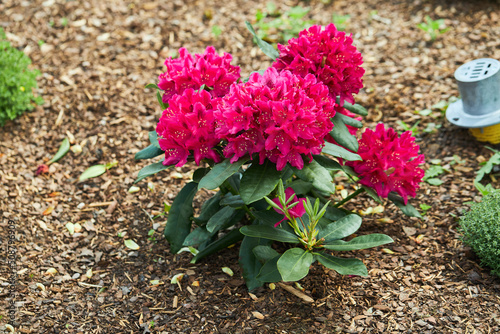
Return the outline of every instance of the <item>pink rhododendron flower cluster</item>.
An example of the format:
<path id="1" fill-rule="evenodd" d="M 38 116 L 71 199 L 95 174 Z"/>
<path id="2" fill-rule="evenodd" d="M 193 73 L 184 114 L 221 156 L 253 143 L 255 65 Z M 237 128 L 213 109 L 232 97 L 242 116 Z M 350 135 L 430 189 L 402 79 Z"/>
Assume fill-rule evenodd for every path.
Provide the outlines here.
<path id="1" fill-rule="evenodd" d="M 353 94 L 357 94 L 363 86 L 362 81 L 362 77 L 365 71 L 360 65 L 363 63 L 361 53 L 352 45 L 353 41 L 351 36 L 346 35 L 346 33 L 337 30 L 334 24 L 329 24 L 323 31 L 321 25 L 315 25 L 299 33 L 299 38 L 294 38 L 289 40 L 287 45 L 277 45 L 280 55 L 273 64 L 272 66 L 279 70 L 289 70 L 293 73 L 304 77 L 308 74 L 312 74 L 327 86 L 333 98 L 340 97 L 340 105 L 343 105 L 344 101 L 354 103 Z"/>
<path id="2" fill-rule="evenodd" d="M 258 153 L 261 165 L 266 158 L 277 165 L 277 170 L 282 170 L 287 162 L 299 169 L 303 168 L 304 163 L 302 155 L 308 156 L 312 160 L 312 154 L 319 154 L 324 144 L 324 137 L 334 127 L 330 119 L 335 115 L 334 100 L 329 96 L 327 87 L 320 82 L 312 75 L 306 75 L 304 78 L 294 75 L 289 71 L 278 72 L 275 68 L 268 68 L 263 75 L 254 72 L 247 83 L 231 86 L 230 92 L 222 99 L 215 113 L 217 122 L 216 134 L 228 142 L 223 152 L 226 157 L 231 157 L 231 162 L 235 162 L 244 155 Z"/>
<path id="3" fill-rule="evenodd" d="M 181 94 L 187 89 L 191 88 L 197 90 L 203 85 L 209 87 L 212 97 L 223 97 L 229 90 L 230 85 L 235 82 L 240 78 L 240 67 L 230 65 L 232 58 L 230 54 L 224 53 L 222 57 L 218 55 L 213 46 L 208 46 L 203 54 L 195 54 L 194 57 L 184 48 L 179 48 L 179 58 L 174 59 L 170 58 L 166 59 L 165 64 L 167 71 L 159 75 L 159 80 L 158 87 L 165 92 L 162 97 L 163 103 L 168 103 L 173 96 Z"/>
<path id="4" fill-rule="evenodd" d="M 204 90 L 196 91 L 191 88 L 186 90 L 183 94 L 174 96 L 170 101 L 170 105 L 162 114 L 157 125 L 156 131 L 158 135 L 158 142 L 161 149 L 165 151 L 165 156 L 164 165 L 168 165 L 175 164 L 179 167 L 185 164 L 189 155 L 193 155 L 195 161 L 198 166 L 202 159 L 208 158 L 220 163 L 221 158 L 214 148 L 220 141 L 215 134 L 215 125 L 214 112 L 218 99 L 212 99 L 210 93 Z"/>
<path id="5" fill-rule="evenodd" d="M 414 197 L 425 172 L 417 166 L 424 162 L 424 155 L 418 155 L 419 146 L 415 144 L 415 138 L 411 136 L 411 131 L 406 131 L 399 137 L 395 130 L 390 128 L 386 129 L 384 125 L 379 123 L 374 131 L 368 129 L 363 133 L 362 137 L 359 141 L 359 149 L 357 153 L 362 157 L 363 161 L 347 161 L 346 165 L 351 166 L 360 178 L 359 183 L 372 188 L 382 197 L 387 197 L 391 191 L 399 193 L 403 198 L 406 205 L 408 196 Z"/>
<path id="6" fill-rule="evenodd" d="M 294 218 L 299 218 L 303 216 L 306 212 L 304 205 L 306 201 L 305 197 L 300 199 L 295 196 L 292 200 L 288 205 L 290 205 L 294 203 L 299 202 L 299 204 L 288 210 L 289 215 Z M 279 198 L 272 199 L 272 201 L 279 206 L 283 210 L 273 209 L 277 212 L 284 215 L 285 214 Z M 295 193 L 293 189 L 289 187 L 285 191 L 286 201 Z M 285 217 L 274 225 L 276 228 L 280 224 L 287 219 L 286 215 Z"/>

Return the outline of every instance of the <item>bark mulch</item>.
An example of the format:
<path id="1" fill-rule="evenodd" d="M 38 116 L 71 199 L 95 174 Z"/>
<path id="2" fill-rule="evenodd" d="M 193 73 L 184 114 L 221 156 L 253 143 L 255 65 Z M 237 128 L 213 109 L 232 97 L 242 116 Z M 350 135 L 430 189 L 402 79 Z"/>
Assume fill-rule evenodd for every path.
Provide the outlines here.
<path id="1" fill-rule="evenodd" d="M 437 107 L 427 116 L 414 113 L 459 95 L 453 73 L 460 64 L 481 57 L 500 59 L 500 5 L 493 1 L 396 0 L 277 2 L 279 12 L 300 4 L 312 8 L 307 17 L 322 25 L 331 22 L 333 14 L 350 16 L 345 25 L 365 59 L 365 87 L 356 100 L 370 110 L 365 124 L 371 128 L 380 120 L 402 131 L 401 120 L 410 126 L 419 121 L 417 138 L 429 166 L 431 160 L 438 159 L 447 172 L 439 176 L 444 183 L 440 187 L 424 183 L 413 203 L 430 205 L 423 219 L 408 218 L 386 202 L 382 213 L 365 216 L 360 233 L 386 233 L 396 241 L 386 247 L 346 254 L 361 258 L 369 269 L 370 278 L 344 277 L 315 265 L 299 286 L 278 284 L 274 290 L 266 286 L 249 293 L 242 280 L 234 247 L 198 264 L 190 264 L 190 254 L 171 255 L 161 234 L 167 218 L 150 219 L 162 211 L 164 201 L 170 205 L 179 189 L 191 176 L 193 165 L 166 171 L 139 183 L 139 192 L 128 193 L 138 172 L 147 163 L 134 161 L 133 155 L 147 144 L 147 131 L 153 130 L 160 113 L 153 91 L 143 88 L 161 72 L 164 59 L 184 45 L 191 52 L 202 52 L 208 44 L 232 54 L 244 77 L 271 64 L 253 44 L 243 20 L 254 20 L 257 9 L 266 10 L 266 1 L 218 1 L 212 0 L 126 1 L 5 0 L 0 3 L 0 23 L 13 45 L 28 54 L 41 72 L 38 91 L 46 103 L 0 129 L 0 236 L 4 242 L 8 232 L 8 220 L 14 220 L 17 252 L 16 332 L 26 333 L 500 333 L 500 280 L 490 275 L 470 249 L 464 246 L 457 231 L 457 218 L 480 197 L 473 184 L 475 173 L 492 153 L 463 130 L 449 125 Z M 63 138 L 69 136 L 83 148 L 80 154 L 71 153 L 51 166 L 47 175 L 34 175 L 38 165 L 48 161 L 56 152 Z M 416 26 L 427 16 L 444 19 L 450 30 L 433 41 Z M 3 254 L 0 281 L 0 323 L 8 322 L 9 274 Z M 119 165 L 100 177 L 77 183 L 78 177 L 88 166 L 117 160 Z M 356 211 L 378 205 L 366 196 L 348 206 Z M 133 239 L 141 248 L 135 252 L 124 246 L 124 239 Z M 179 284 L 171 284 L 172 277 L 180 272 L 186 274 Z M 70 236 L 66 223 L 82 225 Z M 209 193 L 201 191 L 196 198 L 197 207 Z M 226 265 L 234 271 L 232 278 L 220 270 Z M 223 31 L 217 38 L 211 31 L 215 25 Z"/>

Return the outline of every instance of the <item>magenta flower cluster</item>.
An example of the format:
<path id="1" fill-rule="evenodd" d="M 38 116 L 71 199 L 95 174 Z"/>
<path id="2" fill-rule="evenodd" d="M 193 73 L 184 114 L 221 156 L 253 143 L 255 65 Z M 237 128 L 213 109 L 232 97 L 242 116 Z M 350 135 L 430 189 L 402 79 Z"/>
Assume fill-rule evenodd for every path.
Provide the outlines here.
<path id="1" fill-rule="evenodd" d="M 198 166 L 202 159 L 207 158 L 219 163 L 221 159 L 215 148 L 221 140 L 215 135 L 215 127 L 214 110 L 219 99 L 212 99 L 211 94 L 204 90 L 196 91 L 189 87 L 182 95 L 175 95 L 169 102 L 169 108 L 163 111 L 156 128 L 160 148 L 165 151 L 165 156 L 164 165 L 170 165 L 175 164 L 180 167 L 186 163 L 188 158 L 192 152 L 195 161 Z"/>
<path id="2" fill-rule="evenodd" d="M 424 171 L 418 166 L 424 162 L 424 155 L 418 155 L 419 146 L 415 144 L 415 138 L 411 136 L 411 131 L 406 131 L 399 137 L 395 130 L 391 128 L 387 129 L 382 123 L 379 123 L 374 131 L 368 129 L 362 134 L 362 138 L 359 141 L 359 149 L 357 153 L 361 156 L 362 161 L 347 161 L 346 165 L 351 166 L 360 178 L 359 183 L 374 189 L 380 197 L 388 197 L 389 193 L 393 191 L 401 195 L 406 205 L 409 196 L 414 197 L 421 181 L 424 175 Z"/>
<path id="3" fill-rule="evenodd" d="M 280 55 L 272 65 L 275 68 L 279 70 L 288 70 L 295 74 L 305 77 L 308 74 L 312 74 L 316 77 L 328 87 L 331 97 L 335 98 L 340 96 L 340 105 L 343 105 L 344 101 L 354 103 L 353 94 L 357 94 L 363 86 L 362 77 L 365 71 L 361 66 L 363 62 L 361 54 L 352 44 L 353 42 L 352 37 L 341 31 L 337 30 L 334 24 L 328 24 L 323 31 L 321 26 L 315 25 L 306 30 L 300 32 L 299 37 L 289 40 L 287 45 L 277 45 Z"/>
<path id="4" fill-rule="evenodd" d="M 247 83 L 232 86 L 230 92 L 221 101 L 215 113 L 217 123 L 216 134 L 227 143 L 223 153 L 226 158 L 231 157 L 231 163 L 246 155 L 259 154 L 260 165 L 267 159 L 276 164 L 278 170 L 282 170 L 287 163 L 302 170 L 304 164 L 302 154 L 312 159 L 312 154 L 319 154 L 324 144 L 324 138 L 334 126 L 330 120 L 335 114 L 334 101 L 329 95 L 327 87 L 317 80 L 315 76 L 310 74 L 303 78 L 285 70 L 280 72 L 271 67 L 266 70 L 263 75 L 253 73 Z"/>
<path id="5" fill-rule="evenodd" d="M 159 75 L 159 80 L 158 87 L 165 92 L 162 97 L 163 103 L 168 103 L 170 99 L 176 95 L 180 95 L 187 89 L 191 88 L 197 90 L 203 85 L 209 88 L 213 97 L 222 97 L 229 91 L 229 87 L 240 78 L 240 67 L 231 65 L 232 56 L 225 52 L 222 57 L 218 55 L 214 47 L 209 45 L 203 54 L 195 54 L 194 57 L 184 48 L 179 48 L 179 58 L 174 59 L 171 57 L 166 60 L 165 64 L 167 71 Z"/>
<path id="6" fill-rule="evenodd" d="M 313 154 L 320 154 L 325 140 L 331 140 L 329 133 L 333 127 L 331 119 L 337 111 L 354 118 L 355 115 L 341 107 L 344 100 L 354 102 L 352 95 L 358 92 L 362 85 L 361 77 L 365 71 L 360 67 L 362 60 L 361 55 L 352 44 L 352 38 L 339 31 L 331 23 L 323 31 L 321 26 L 314 26 L 300 33 L 298 38 L 290 40 L 287 46 L 279 45 L 280 57 L 262 75 L 254 72 L 246 83 L 240 82 L 240 68 L 230 64 L 232 57 L 226 52 L 220 57 L 211 45 L 201 54 L 190 55 L 185 48 L 181 48 L 177 59 L 168 58 L 165 62 L 167 71 L 159 76 L 158 86 L 163 92 L 162 100 L 169 105 L 162 115 L 156 128 L 161 149 L 165 150 L 164 165 L 183 166 L 191 155 L 198 165 L 203 158 L 219 162 L 221 157 L 217 150 L 218 145 L 223 156 L 234 162 L 245 156 L 252 158 L 257 154 L 261 165 L 267 159 L 276 164 L 278 170 L 282 170 L 287 163 L 299 169 L 303 168 L 305 158 L 311 160 Z M 340 106 L 334 102 L 338 95 L 341 100 Z M 349 128 L 352 134 L 356 132 L 356 128 Z"/>

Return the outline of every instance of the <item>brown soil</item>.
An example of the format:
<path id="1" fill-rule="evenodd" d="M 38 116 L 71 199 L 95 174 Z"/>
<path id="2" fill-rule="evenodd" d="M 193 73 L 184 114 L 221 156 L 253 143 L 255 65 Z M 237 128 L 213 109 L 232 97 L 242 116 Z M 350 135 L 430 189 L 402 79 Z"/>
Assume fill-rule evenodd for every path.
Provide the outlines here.
<path id="1" fill-rule="evenodd" d="M 456 220 L 468 207 L 467 202 L 481 200 L 472 182 L 480 163 L 492 154 L 466 132 L 451 126 L 437 109 L 425 117 L 415 113 L 458 94 L 453 72 L 461 64 L 480 57 L 500 58 L 500 6 L 493 1 L 388 0 L 311 2 L 287 1 L 277 5 L 280 12 L 298 4 L 312 7 L 309 18 L 326 25 L 334 14 L 351 15 L 347 25 L 365 59 L 365 87 L 356 100 L 368 108 L 367 127 L 381 121 L 401 130 L 398 119 L 412 125 L 420 120 L 418 140 L 427 160 L 440 159 L 449 172 L 439 177 L 445 182 L 440 188 L 424 183 L 413 205 L 424 203 L 431 206 L 423 220 L 405 217 L 392 205 L 386 204 L 384 213 L 365 217 L 360 233 L 381 232 L 393 237 L 395 242 L 387 247 L 392 253 L 379 248 L 351 254 L 363 259 L 370 272 L 370 278 L 344 277 L 315 265 L 300 285 L 314 302 L 310 304 L 278 285 L 273 291 L 267 286 L 248 293 L 241 276 L 234 247 L 198 264 L 190 265 L 190 254 L 171 255 L 162 234 L 166 218 L 152 220 L 148 217 L 162 210 L 163 201 L 170 204 L 181 186 L 190 176 L 192 165 L 162 173 L 138 184 L 140 192 L 127 193 L 138 172 L 146 163 L 133 161 L 134 153 L 147 145 L 147 131 L 153 130 L 160 113 L 152 91 L 142 88 L 161 72 L 163 60 L 182 46 L 199 53 L 208 45 L 232 53 L 244 76 L 271 64 L 253 44 L 243 20 L 254 20 L 257 9 L 265 10 L 265 1 L 216 1 L 212 0 L 126 1 L 5 0 L 0 3 L 0 21 L 13 45 L 27 53 L 43 74 L 38 82 L 45 104 L 0 128 L 0 235 L 5 242 L 9 220 L 16 221 L 17 271 L 15 327 L 21 333 L 432 333 L 500 333 L 500 281 L 479 265 L 479 261 L 459 239 Z M 52 157 L 69 131 L 84 148 L 80 155 L 70 152 L 44 175 L 35 176 L 36 167 Z M 443 18 L 450 30 L 432 42 L 417 26 L 427 14 L 434 19 Z M 118 167 L 99 177 L 77 184 L 78 177 L 88 166 L 118 160 Z M 0 293 L 0 323 L 10 321 L 6 309 L 10 300 L 6 262 L 2 262 Z M 364 209 L 377 204 L 365 197 L 349 205 L 352 210 Z M 81 232 L 70 235 L 65 225 L 69 222 L 82 224 Z M 124 239 L 134 239 L 141 248 L 134 252 L 124 246 Z M 178 286 L 169 283 L 176 273 L 186 274 Z M 217 40 L 211 32 L 215 24 L 223 30 Z M 223 265 L 235 271 L 233 278 L 221 271 Z M 441 127 L 429 133 L 423 131 L 431 123 Z M 196 200 L 197 205 L 208 195 L 201 191 Z M 154 183 L 154 191 L 148 190 L 147 181 Z M 159 280 L 161 284 L 154 286 L 150 280 Z M 462 160 L 454 164 L 454 154 Z M 154 236 L 147 235 L 154 226 Z"/>

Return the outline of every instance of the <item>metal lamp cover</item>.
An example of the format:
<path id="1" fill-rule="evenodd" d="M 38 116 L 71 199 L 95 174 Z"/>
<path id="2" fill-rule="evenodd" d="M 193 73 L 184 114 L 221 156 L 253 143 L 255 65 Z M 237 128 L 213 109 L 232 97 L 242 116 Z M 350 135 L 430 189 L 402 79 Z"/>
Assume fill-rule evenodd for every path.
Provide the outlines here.
<path id="1" fill-rule="evenodd" d="M 455 72 L 455 78 L 458 83 L 458 87 L 462 98 L 456 102 L 449 105 L 446 112 L 446 116 L 449 121 L 457 126 L 469 128 L 482 128 L 500 123 L 500 62 L 494 59 L 488 58 L 481 58 L 469 62 L 459 67 Z"/>

